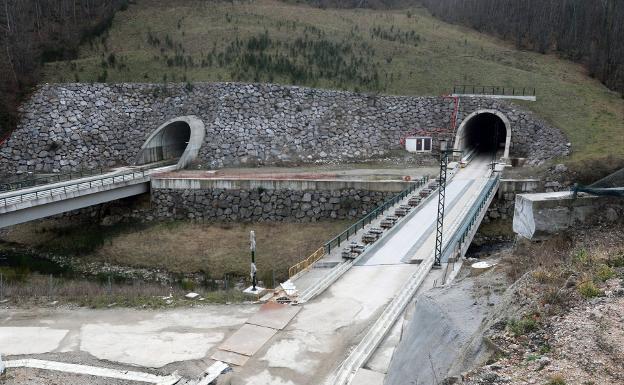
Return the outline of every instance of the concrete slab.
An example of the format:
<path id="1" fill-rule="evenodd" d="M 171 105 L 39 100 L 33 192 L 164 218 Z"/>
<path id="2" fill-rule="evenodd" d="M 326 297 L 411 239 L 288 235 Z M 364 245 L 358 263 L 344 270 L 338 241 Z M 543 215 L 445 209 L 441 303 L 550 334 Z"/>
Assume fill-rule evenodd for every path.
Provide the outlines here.
<path id="1" fill-rule="evenodd" d="M 351 382 L 351 385 L 383 385 L 385 377 L 385 375 L 381 373 L 374 371 L 362 368 L 357 370 L 357 371 Z"/>
<path id="2" fill-rule="evenodd" d="M 12 355 L 72 352 L 76 353 L 85 352 L 97 358 L 138 366 L 157 367 L 187 360 L 204 359 L 228 335 L 244 324 L 247 319 L 260 308 L 255 305 L 210 305 L 189 309 L 158 310 L 110 309 L 97 310 L 89 309 L 0 309 L 0 353 Z"/>
<path id="3" fill-rule="evenodd" d="M 172 362 L 200 359 L 206 356 L 210 349 L 223 340 L 224 333 L 218 332 L 205 333 L 195 332 L 181 332 L 162 330 L 147 330 L 144 325 L 129 326 L 125 325 L 98 324 L 84 325 L 81 330 L 81 337 L 80 350 L 88 352 L 99 358 L 122 363 L 135 364 L 148 367 L 161 367 Z"/>
<path id="4" fill-rule="evenodd" d="M 234 365 L 238 366 L 242 366 L 248 361 L 249 357 L 247 356 L 236 353 L 223 350 L 217 350 L 212 354 L 211 359 L 228 363 Z"/>
<path id="5" fill-rule="evenodd" d="M 276 334 L 277 330 L 270 328 L 255 325 L 245 324 L 225 341 L 218 349 L 234 352 L 248 356 L 252 356 L 272 337 Z"/>
<path id="6" fill-rule="evenodd" d="M 57 349 L 69 331 L 65 329 L 55 329 L 47 327 L 0 327 L 0 352 L 4 355 L 17 355 L 46 353 Z"/>
<path id="7" fill-rule="evenodd" d="M 258 312 L 251 317 L 247 322 L 249 324 L 271 328 L 280 330 L 284 328 L 290 321 L 301 309 L 301 307 L 286 305 L 273 302 L 269 302 L 261 306 Z"/>

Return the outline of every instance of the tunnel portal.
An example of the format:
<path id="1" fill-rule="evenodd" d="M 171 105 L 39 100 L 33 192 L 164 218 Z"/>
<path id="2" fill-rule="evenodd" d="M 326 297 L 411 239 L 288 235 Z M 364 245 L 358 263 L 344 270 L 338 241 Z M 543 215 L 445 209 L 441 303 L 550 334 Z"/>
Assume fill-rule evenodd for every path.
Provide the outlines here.
<path id="1" fill-rule="evenodd" d="M 455 143 L 455 150 L 466 152 L 472 151 L 473 149 L 479 153 L 495 154 L 504 158 L 509 158 L 509 149 L 511 137 L 511 132 L 509 122 L 505 116 L 497 111 L 477 111 L 466 118 L 459 127 Z M 498 155 L 501 150 L 503 152 Z"/>
<path id="2" fill-rule="evenodd" d="M 195 159 L 203 142 L 205 134 L 205 129 L 202 121 L 192 116 L 187 116 L 170 120 L 159 127 L 150 135 L 141 148 L 136 160 L 135 164 L 140 165 L 170 160 L 178 160 L 177 169 L 183 168 Z"/>

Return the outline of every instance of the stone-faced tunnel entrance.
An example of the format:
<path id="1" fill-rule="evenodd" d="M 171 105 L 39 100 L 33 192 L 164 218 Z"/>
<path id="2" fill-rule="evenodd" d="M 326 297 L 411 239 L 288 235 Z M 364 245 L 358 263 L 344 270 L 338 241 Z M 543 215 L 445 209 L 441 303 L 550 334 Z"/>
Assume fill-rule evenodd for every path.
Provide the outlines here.
<path id="1" fill-rule="evenodd" d="M 481 153 L 486 153 L 491 154 L 503 149 L 502 158 L 509 158 L 509 154 L 511 139 L 511 127 L 508 119 L 501 112 L 494 110 L 479 110 L 467 116 L 462 122 L 458 130 L 455 140 L 454 150 L 469 151 L 473 149 Z"/>
<path id="2" fill-rule="evenodd" d="M 192 162 L 197 156 L 205 136 L 205 128 L 203 122 L 195 116 L 185 116 L 172 119 L 166 122 L 156 129 L 147 139 L 141 148 L 136 160 L 135 164 L 140 165 L 167 160 L 174 160 L 178 158 L 177 169 L 182 169 Z"/>

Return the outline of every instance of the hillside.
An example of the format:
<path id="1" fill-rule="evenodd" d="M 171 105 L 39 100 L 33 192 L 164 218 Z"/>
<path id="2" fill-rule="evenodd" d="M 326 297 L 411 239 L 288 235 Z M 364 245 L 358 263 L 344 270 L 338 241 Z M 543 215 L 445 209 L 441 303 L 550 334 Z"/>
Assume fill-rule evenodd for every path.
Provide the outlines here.
<path id="1" fill-rule="evenodd" d="M 394 94 L 436 95 L 448 92 L 453 84 L 478 84 L 537 88 L 538 102 L 525 105 L 565 132 L 573 144 L 573 160 L 580 161 L 609 154 L 624 157 L 624 101 L 597 81 L 588 77 L 582 66 L 559 59 L 555 56 L 515 50 L 511 45 L 486 35 L 440 21 L 421 8 L 404 10 L 324 9 L 269 0 L 262 0 L 250 3 L 223 3 L 192 1 L 137 0 L 124 11 L 116 14 L 110 30 L 97 41 L 82 45 L 77 60 L 48 63 L 45 68 L 45 82 L 167 82 L 230 81 L 271 82 Z"/>

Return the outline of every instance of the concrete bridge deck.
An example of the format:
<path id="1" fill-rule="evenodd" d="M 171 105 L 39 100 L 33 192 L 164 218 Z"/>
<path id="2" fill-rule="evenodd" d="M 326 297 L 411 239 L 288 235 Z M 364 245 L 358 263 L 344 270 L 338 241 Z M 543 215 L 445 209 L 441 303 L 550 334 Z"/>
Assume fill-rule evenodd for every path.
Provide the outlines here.
<path id="1" fill-rule="evenodd" d="M 386 316 L 391 313 L 398 315 L 402 312 L 401 302 L 407 303 L 430 272 L 433 264 L 433 251 L 435 243 L 435 208 L 438 200 L 433 199 L 428 202 L 382 245 L 361 256 L 336 282 L 318 296 L 309 300 L 286 328 L 278 332 L 254 355 L 243 366 L 236 369 L 232 381 L 232 385 L 255 384 L 341 384 L 352 383 L 360 367 L 365 363 L 395 320 Z M 447 187 L 447 208 L 444 234 L 447 241 L 457 232 L 470 210 L 480 197 L 489 180 L 489 157 L 477 158 L 466 168 L 459 171 Z M 411 263 L 417 259 L 422 261 L 418 264 Z"/>
<path id="2" fill-rule="evenodd" d="M 154 168 L 138 167 L 122 167 L 106 173 L 62 182 L 48 184 L 0 193 L 0 228 L 30 221 L 82 208 L 148 192 L 151 175 L 172 170 L 176 166 L 163 166 Z"/>

